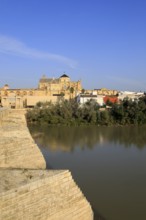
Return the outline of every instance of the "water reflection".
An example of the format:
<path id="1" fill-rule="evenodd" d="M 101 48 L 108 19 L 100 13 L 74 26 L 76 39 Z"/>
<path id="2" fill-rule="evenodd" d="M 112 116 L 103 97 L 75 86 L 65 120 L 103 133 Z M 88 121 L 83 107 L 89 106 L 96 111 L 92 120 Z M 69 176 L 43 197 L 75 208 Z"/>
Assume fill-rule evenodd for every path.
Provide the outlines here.
<path id="1" fill-rule="evenodd" d="M 86 148 L 92 149 L 98 146 L 101 146 L 109 142 L 114 144 L 117 145 L 122 145 L 127 148 L 130 147 L 134 146 L 138 148 L 139 149 L 146 147 L 146 138 L 145 131 L 146 127 L 145 126 L 137 127 L 132 126 L 128 127 L 97 127 L 93 126 L 85 127 L 43 127 L 31 126 L 30 130 L 32 134 L 39 146 L 42 146 L 52 151 L 58 151 L 58 150 L 70 152 L 74 151 L 75 147 L 79 147 L 83 150 Z"/>
<path id="2" fill-rule="evenodd" d="M 76 182 L 79 186 L 90 202 L 98 220 L 104 219 L 98 216 L 104 216 L 105 219 L 110 220 L 138 220 L 136 219 L 145 220 L 146 218 L 146 211 L 145 207 L 146 195 L 146 159 L 146 143 L 145 126 L 139 127 L 79 127 L 39 127 L 31 127 L 31 132 L 45 157 L 48 168 L 59 169 L 69 169 L 71 172 Z"/>

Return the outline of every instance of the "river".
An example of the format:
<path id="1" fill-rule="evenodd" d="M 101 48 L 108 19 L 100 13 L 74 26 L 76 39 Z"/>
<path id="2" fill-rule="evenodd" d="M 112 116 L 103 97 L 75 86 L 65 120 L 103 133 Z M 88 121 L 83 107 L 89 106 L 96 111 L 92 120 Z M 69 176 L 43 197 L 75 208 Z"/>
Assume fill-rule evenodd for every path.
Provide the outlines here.
<path id="1" fill-rule="evenodd" d="M 136 127 L 98 127 L 94 126 L 84 127 L 49 127 L 31 126 L 30 130 L 36 142 L 40 148 L 46 160 L 48 169 L 69 169 L 72 173 L 74 179 L 85 195 L 90 202 L 95 212 L 100 214 L 105 220 L 146 220 L 146 126 Z"/>

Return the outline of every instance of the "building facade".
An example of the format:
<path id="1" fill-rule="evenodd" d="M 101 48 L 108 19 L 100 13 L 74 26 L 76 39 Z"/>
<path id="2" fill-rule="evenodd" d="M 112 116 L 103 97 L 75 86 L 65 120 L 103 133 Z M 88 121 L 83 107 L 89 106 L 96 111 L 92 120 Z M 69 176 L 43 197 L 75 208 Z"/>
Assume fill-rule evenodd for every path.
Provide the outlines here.
<path id="1" fill-rule="evenodd" d="M 60 77 L 55 79 L 56 78 L 47 78 L 44 76 L 40 79 L 39 83 L 38 88 L 32 89 L 34 88 L 26 89 L 10 89 L 8 85 L 7 84 L 2 88 L 0 90 L 0 105 L 4 107 L 17 108 L 17 109 L 22 108 L 26 108 L 33 107 L 39 102 L 47 102 L 52 101 L 50 102 L 55 103 L 58 101 L 63 98 L 66 99 L 70 99 L 74 98 L 80 93 L 82 88 L 81 84 L 81 80 L 76 82 L 71 81 L 70 77 L 64 74 Z"/>
<path id="2" fill-rule="evenodd" d="M 119 91 L 119 96 L 118 97 L 120 101 L 121 99 L 121 101 L 126 98 L 131 99 L 133 101 L 137 100 L 142 97 L 144 96 L 144 92 L 139 92 L 125 91 L 121 91 L 120 93 Z"/>

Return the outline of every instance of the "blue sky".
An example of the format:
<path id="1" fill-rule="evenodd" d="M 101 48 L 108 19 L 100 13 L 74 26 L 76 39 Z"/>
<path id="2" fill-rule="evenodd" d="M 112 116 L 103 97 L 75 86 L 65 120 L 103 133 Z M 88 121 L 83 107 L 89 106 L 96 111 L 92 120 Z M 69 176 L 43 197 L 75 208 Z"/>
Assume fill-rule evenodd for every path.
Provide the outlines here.
<path id="1" fill-rule="evenodd" d="M 110 89 L 142 91 L 146 91 L 146 0 L 0 0 L 0 87 L 7 83 L 13 88 L 22 88 L 37 87 L 38 81 L 43 74 L 49 77 L 58 77 L 64 72 L 70 76 L 73 81 L 81 79 L 84 89 L 90 89 L 106 87 Z"/>

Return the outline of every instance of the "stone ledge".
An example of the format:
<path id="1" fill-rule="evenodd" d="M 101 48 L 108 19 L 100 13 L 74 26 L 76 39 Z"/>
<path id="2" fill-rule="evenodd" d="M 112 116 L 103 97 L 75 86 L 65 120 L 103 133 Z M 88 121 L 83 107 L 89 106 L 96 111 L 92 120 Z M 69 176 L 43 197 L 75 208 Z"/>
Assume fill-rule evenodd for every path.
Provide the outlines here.
<path id="1" fill-rule="evenodd" d="M 32 138 L 29 131 L 27 127 L 26 120 L 24 114 L 23 115 L 21 111 L 21 115 L 18 111 L 13 110 L 9 110 L 9 114 L 7 113 L 4 118 L 4 111 L 2 111 L 3 113 L 2 122 L 0 125 L 1 140 L 0 141 L 0 167 L 11 168 L 17 168 L 44 169 L 46 168 L 46 163 L 42 154 Z"/>
<path id="2" fill-rule="evenodd" d="M 71 173 L 67 170 L 43 170 L 47 167 L 45 161 L 38 147 L 34 142 L 27 127 L 25 116 L 23 111 L 6 111 L 0 111 L 0 131 L 1 135 L 0 144 L 0 220 L 20 220 L 24 219 L 31 220 L 93 220 L 93 213 L 90 205 L 72 178 Z"/>
<path id="3" fill-rule="evenodd" d="M 18 170 L 0 169 L 0 205 L 1 215 L 2 219 L 8 220 L 17 219 L 36 219 L 45 220 L 49 219 L 56 220 L 73 219 L 71 220 L 79 219 L 83 220 L 84 219 L 93 220 L 93 215 L 91 207 L 82 193 L 75 183 L 69 171 L 65 170 L 55 170 L 51 171 L 45 170 Z"/>

